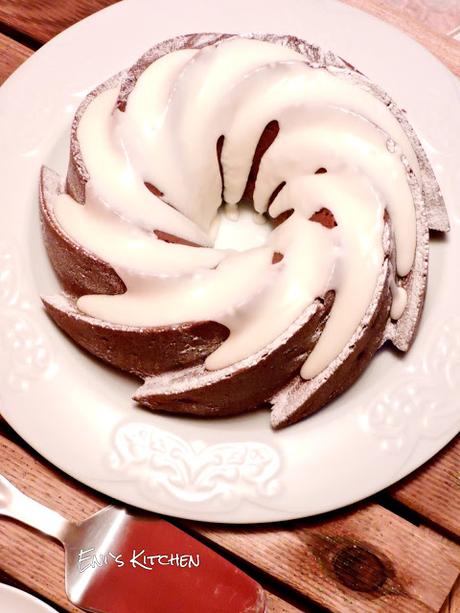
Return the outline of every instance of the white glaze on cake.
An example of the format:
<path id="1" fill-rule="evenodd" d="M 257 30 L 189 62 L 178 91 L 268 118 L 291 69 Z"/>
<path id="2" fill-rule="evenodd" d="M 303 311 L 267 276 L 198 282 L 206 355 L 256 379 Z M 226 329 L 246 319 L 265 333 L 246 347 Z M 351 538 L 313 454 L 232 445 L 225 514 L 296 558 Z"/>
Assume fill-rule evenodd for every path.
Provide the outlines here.
<path id="1" fill-rule="evenodd" d="M 312 302 L 332 288 L 337 295 L 322 337 L 302 368 L 302 377 L 312 378 L 337 357 L 358 326 L 372 298 L 383 260 L 382 238 L 385 210 L 389 212 L 396 243 L 396 266 L 392 317 L 399 318 L 405 309 L 405 292 L 396 281 L 410 271 L 414 260 L 416 234 L 414 205 L 407 178 L 407 165 L 419 176 L 417 158 L 402 127 L 385 105 L 371 93 L 326 70 L 312 68 L 292 49 L 261 41 L 235 38 L 198 50 L 179 50 L 157 60 L 141 75 L 129 97 L 125 113 L 115 108 L 119 88 L 106 90 L 90 103 L 77 130 L 82 154 L 89 176 L 84 207 L 65 195 L 57 197 L 54 208 L 59 225 L 76 242 L 111 265 L 128 287 L 125 294 L 113 296 L 84 296 L 77 301 L 79 310 L 104 321 L 135 326 L 154 326 L 201 320 L 214 320 L 230 328 L 230 337 L 205 361 L 208 369 L 220 369 L 257 352 L 288 328 Z M 293 215 L 270 233 L 265 245 L 242 252 L 212 248 L 215 220 L 220 206 L 222 187 L 216 148 L 218 137 L 225 136 L 221 159 L 224 178 L 224 196 L 229 214 L 236 217 L 257 144 L 266 125 L 275 119 L 279 124 L 279 134 L 262 159 L 254 193 L 254 209 L 274 217 L 293 208 Z M 310 220 L 311 215 L 325 206 L 333 213 L 338 225 L 330 230 Z M 170 244 L 156 238 L 155 229 L 198 243 L 203 247 Z M 164 199 L 154 196 L 143 184 L 148 181 L 163 192 Z M 269 208 L 269 198 L 281 182 L 286 184 Z M 280 262 L 272 264 L 274 252 L 284 254 Z M 317 168 L 327 168 L 327 174 L 314 175 Z"/>

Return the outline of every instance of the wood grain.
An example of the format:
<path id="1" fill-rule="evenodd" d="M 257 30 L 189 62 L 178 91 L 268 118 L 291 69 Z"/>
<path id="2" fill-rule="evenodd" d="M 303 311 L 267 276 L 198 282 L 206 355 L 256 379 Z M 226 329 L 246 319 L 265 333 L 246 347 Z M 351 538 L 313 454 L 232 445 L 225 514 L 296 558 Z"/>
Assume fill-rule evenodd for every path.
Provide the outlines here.
<path id="1" fill-rule="evenodd" d="M 13 71 L 33 53 L 32 51 L 23 45 L 0 33 L 0 84 L 4 82 Z"/>
<path id="2" fill-rule="evenodd" d="M 460 580 L 458 580 L 456 585 L 454 589 L 449 597 L 449 613 L 460 613 Z"/>
<path id="3" fill-rule="evenodd" d="M 458 575 L 458 567 L 431 536 L 399 517 L 377 505 L 370 504 L 332 519 L 322 519 L 269 528 L 233 529 L 194 525 L 201 535 L 250 563 L 329 610 L 346 613 L 368 613 L 386 611 L 403 611 L 407 613 L 439 610 Z"/>
<path id="4" fill-rule="evenodd" d="M 440 613 L 460 613 L 460 578 L 456 584 L 454 588 L 448 598 Z"/>
<path id="5" fill-rule="evenodd" d="M 404 480 L 395 485 L 391 490 L 392 496 L 404 504 L 456 536 L 460 538 L 460 435 L 455 440 L 438 454 L 434 459 Z"/>
<path id="6" fill-rule="evenodd" d="M 7 521 L 0 521 L 0 565 L 9 575 L 41 596 L 69 611 L 77 613 L 81 610 L 72 605 L 67 599 L 64 588 L 64 554 L 59 545 L 33 532 L 26 532 L 24 528 Z"/>
<path id="7" fill-rule="evenodd" d="M 349 513 L 318 520 L 251 528 L 212 527 L 192 522 L 185 523 L 187 528 L 267 574 L 273 580 L 290 588 L 295 593 L 336 612 L 370 613 L 385 611 L 403 611 L 407 613 L 438 611 L 446 599 L 458 575 L 458 568 L 455 561 L 428 531 L 422 530 L 374 503 Z M 0 434 L 0 466 L 3 474 L 30 496 L 55 509 L 68 518 L 78 522 L 106 504 L 108 500 L 75 486 L 75 482 L 53 469 L 19 444 Z M 39 593 L 70 610 L 62 585 L 63 556 L 58 545 L 32 533 L 24 539 L 24 528 L 7 521 L 0 521 L 0 567 L 15 579 L 26 584 Z M 273 603 L 280 606 L 275 597 Z"/>
<path id="8" fill-rule="evenodd" d="M 459 571 L 460 574 L 460 544 L 459 544 L 447 537 L 422 524 L 418 527 L 422 533 L 425 532 L 433 539 L 437 542 L 439 547 L 443 550 L 445 554 Z"/>
<path id="9" fill-rule="evenodd" d="M 460 571 L 460 545 L 446 537 L 421 525 L 420 529 L 429 531 L 432 537 L 436 539 L 446 554 Z M 460 576 L 441 610 L 441 613 L 460 613 Z"/>
<path id="10" fill-rule="evenodd" d="M 107 0 L 66 0 L 60 3 L 53 0 L 31 0 L 30 2 L 14 0 L 1 0 L 0 5 L 0 21 L 8 26 L 10 34 L 13 34 L 12 30 L 23 34 L 40 43 L 44 43 L 60 32 L 74 23 L 99 10 L 113 3 Z"/>

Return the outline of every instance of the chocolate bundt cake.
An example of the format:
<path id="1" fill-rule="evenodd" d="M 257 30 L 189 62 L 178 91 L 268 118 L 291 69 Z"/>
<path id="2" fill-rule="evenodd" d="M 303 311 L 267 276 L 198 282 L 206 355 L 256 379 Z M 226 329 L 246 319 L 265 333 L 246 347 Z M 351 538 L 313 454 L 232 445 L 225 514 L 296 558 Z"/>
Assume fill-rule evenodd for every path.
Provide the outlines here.
<path id="1" fill-rule="evenodd" d="M 204 34 L 177 37 L 152 47 L 132 68 L 109 79 L 88 95 L 76 113 L 71 130 L 70 161 L 65 184 L 52 169 L 41 169 L 40 205 L 43 234 L 49 257 L 64 290 L 61 295 L 42 298 L 49 315 L 74 341 L 102 360 L 145 379 L 134 398 L 154 410 L 210 416 L 232 415 L 264 407 L 271 410 L 272 427 L 282 428 L 318 410 L 355 381 L 385 341 L 406 352 L 414 339 L 424 302 L 428 264 L 429 230 L 448 231 L 448 221 L 439 189 L 424 151 L 402 110 L 378 87 L 345 61 L 291 36 Z M 246 209 L 249 202 L 253 212 L 243 249 L 237 239 L 226 245 L 221 230 Z M 261 241 L 257 223 L 264 223 L 265 238 Z"/>

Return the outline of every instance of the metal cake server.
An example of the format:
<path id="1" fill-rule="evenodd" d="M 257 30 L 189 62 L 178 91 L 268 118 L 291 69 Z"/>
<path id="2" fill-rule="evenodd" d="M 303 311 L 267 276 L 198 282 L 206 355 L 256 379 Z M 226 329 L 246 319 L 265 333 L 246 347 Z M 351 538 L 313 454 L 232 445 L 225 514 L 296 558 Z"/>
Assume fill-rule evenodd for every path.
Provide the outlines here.
<path id="1" fill-rule="evenodd" d="M 65 550 L 65 578 L 67 595 L 74 604 L 87 611 L 109 613 L 259 613 L 266 611 L 266 598 L 261 586 L 236 567 L 200 542 L 171 524 L 155 516 L 130 514 L 124 509 L 109 506 L 79 524 L 75 524 L 23 494 L 0 474 L 0 515 L 14 519 L 61 542 Z"/>

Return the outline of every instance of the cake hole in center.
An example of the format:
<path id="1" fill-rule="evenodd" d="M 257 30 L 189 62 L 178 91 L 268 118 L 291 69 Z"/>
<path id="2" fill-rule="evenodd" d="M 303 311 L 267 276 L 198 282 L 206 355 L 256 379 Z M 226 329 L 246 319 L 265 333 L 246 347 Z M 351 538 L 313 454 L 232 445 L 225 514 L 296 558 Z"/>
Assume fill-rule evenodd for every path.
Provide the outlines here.
<path id="1" fill-rule="evenodd" d="M 234 249 L 240 251 L 244 251 L 265 245 L 274 226 L 273 222 L 266 217 L 255 212 L 252 204 L 243 202 L 234 207 L 225 209 L 229 205 L 225 205 L 220 208 L 215 222 L 214 233 L 214 247 L 218 249 Z"/>

